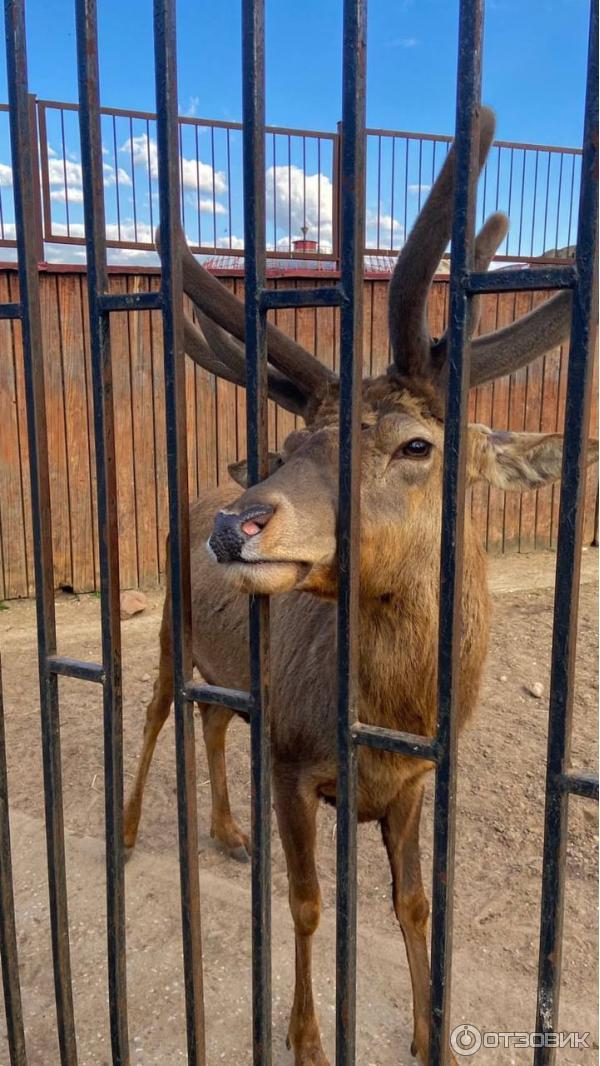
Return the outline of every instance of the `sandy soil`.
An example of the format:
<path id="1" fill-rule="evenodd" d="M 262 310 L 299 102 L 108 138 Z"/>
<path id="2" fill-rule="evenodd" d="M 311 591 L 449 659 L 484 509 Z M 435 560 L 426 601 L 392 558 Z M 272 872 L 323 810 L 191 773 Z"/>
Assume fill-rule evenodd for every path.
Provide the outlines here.
<path id="1" fill-rule="evenodd" d="M 536 680 L 548 690 L 552 600 L 552 558 L 533 556 L 492 562 L 495 613 L 492 639 L 479 715 L 460 741 L 452 1024 L 468 1021 L 485 1030 L 529 1030 L 533 1027 L 539 909 L 547 698 L 535 699 L 526 690 Z M 30 1064 L 58 1064 L 50 967 L 34 612 L 30 602 L 15 602 L 0 614 L 0 648 L 2 653 L 19 945 Z M 138 846 L 127 868 L 128 981 L 132 1063 L 155 1066 L 185 1061 L 178 889 L 173 728 L 169 721 L 159 744 L 150 777 Z M 81 1062 L 102 1066 L 111 1062 L 105 991 L 102 713 L 97 687 L 66 679 L 61 682 L 61 731 L 75 999 Z M 198 729 L 199 860 L 201 876 L 209 1062 L 250 1063 L 249 870 L 220 852 L 209 839 L 209 791 L 205 758 Z M 404 1066 L 410 1062 L 410 988 L 402 941 L 391 907 L 388 866 L 376 825 L 359 828 L 359 1062 L 365 1066 Z M 595 804 L 574 798 L 570 810 L 561 1029 L 590 1031 L 590 1051 L 561 1051 L 558 1062 L 572 1066 L 596 1062 L 598 1042 L 596 982 L 598 821 Z M 598 646 L 597 555 L 590 551 L 585 555 L 580 609 L 577 682 L 574 706 L 573 765 L 592 770 L 597 764 Z M 146 612 L 123 624 L 126 788 L 131 781 L 156 662 L 161 593 L 155 591 Z M 315 945 L 315 987 L 326 1047 L 333 1056 L 334 989 L 335 811 L 324 807 L 320 820 L 319 865 L 325 912 Z M 274 1066 L 292 1066 L 284 1042 L 292 989 L 293 947 L 284 859 L 275 828 L 273 832 L 273 918 Z M 98 656 L 99 601 L 93 597 L 61 596 L 57 602 L 60 651 L 85 658 Z M 249 747 L 247 726 L 235 721 L 229 732 L 228 765 L 233 804 L 243 826 L 249 823 Z M 530 1063 L 531 1052 L 481 1050 L 473 1062 Z M 423 869 L 431 868 L 431 786 L 423 818 Z M 0 1012 L 0 1066 L 8 1064 L 4 1018 Z"/>

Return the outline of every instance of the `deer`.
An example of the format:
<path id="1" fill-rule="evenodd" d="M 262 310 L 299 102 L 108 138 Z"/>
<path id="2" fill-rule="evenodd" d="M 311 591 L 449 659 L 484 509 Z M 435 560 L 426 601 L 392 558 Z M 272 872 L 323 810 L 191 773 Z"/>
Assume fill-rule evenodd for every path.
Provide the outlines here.
<path id="1" fill-rule="evenodd" d="M 271 657 L 272 774 L 274 805 L 287 865 L 290 907 L 295 931 L 295 989 L 287 1036 L 296 1066 L 328 1066 L 313 1000 L 310 950 L 322 911 L 315 852 L 318 804 L 336 800 L 336 639 L 339 380 L 335 373 L 270 322 L 267 327 L 269 397 L 304 421 L 270 457 L 268 478 L 249 487 L 244 460 L 229 467 L 235 483 L 204 492 L 190 507 L 193 664 L 206 683 L 249 690 L 248 595 L 271 596 Z M 389 285 L 389 335 L 393 360 L 385 375 L 362 380 L 361 415 L 358 714 L 361 722 L 427 736 L 435 734 L 442 473 L 448 337 L 430 338 L 427 322 L 427 299 L 433 276 L 451 235 L 455 158 L 452 148 L 399 255 Z M 430 977 L 427 940 L 429 905 L 423 884 L 419 848 L 419 825 L 425 783 L 435 764 L 423 759 L 358 748 L 358 820 L 378 822 L 391 869 L 393 904 L 407 952 L 413 999 L 412 1054 L 426 1065 L 429 1052 Z M 198 325 L 186 315 L 184 326 L 185 351 L 201 366 L 241 386 L 245 385 L 244 305 L 196 261 L 180 232 L 178 239 L 184 289 L 197 311 Z M 467 427 L 467 484 L 482 481 L 516 492 L 546 485 L 560 478 L 563 440 L 558 433 L 499 432 L 478 424 Z M 480 307 L 475 297 L 470 308 L 471 387 L 516 370 L 565 341 L 570 325 L 570 294 L 562 291 L 511 325 L 476 338 Z M 484 551 L 466 513 L 465 517 L 458 725 L 462 728 L 475 710 L 488 640 L 490 609 Z M 211 835 L 236 858 L 247 858 L 251 843 L 230 810 L 225 763 L 226 731 L 235 712 L 221 705 L 199 705 L 212 789 Z M 132 849 L 138 832 L 144 787 L 159 734 L 169 715 L 173 694 L 170 600 L 167 588 L 161 627 L 159 671 L 147 713 L 136 779 L 125 808 L 124 841 Z M 508 218 L 497 212 L 487 219 L 474 241 L 473 262 L 476 270 L 487 270 L 508 229 Z M 491 146 L 495 125 L 493 111 L 481 107 L 478 118 L 480 171 Z M 597 444 L 591 445 L 588 460 L 597 460 Z"/>

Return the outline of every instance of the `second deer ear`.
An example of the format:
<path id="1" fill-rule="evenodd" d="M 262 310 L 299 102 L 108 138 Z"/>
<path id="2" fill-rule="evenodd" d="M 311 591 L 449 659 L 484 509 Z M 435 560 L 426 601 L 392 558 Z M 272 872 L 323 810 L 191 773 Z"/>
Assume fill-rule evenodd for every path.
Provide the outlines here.
<path id="1" fill-rule="evenodd" d="M 469 471 L 471 481 L 484 480 L 494 486 L 504 490 L 522 491 L 541 487 L 557 480 L 561 475 L 563 450 L 563 435 L 504 431 L 493 431 L 483 426 L 470 426 L 472 444 Z M 588 466 L 598 461 L 598 441 L 589 441 L 587 455 Z"/>
<path id="2" fill-rule="evenodd" d="M 228 470 L 230 477 L 244 489 L 248 488 L 248 468 L 247 459 L 228 464 Z M 279 453 L 269 452 L 269 477 L 283 463 Z"/>

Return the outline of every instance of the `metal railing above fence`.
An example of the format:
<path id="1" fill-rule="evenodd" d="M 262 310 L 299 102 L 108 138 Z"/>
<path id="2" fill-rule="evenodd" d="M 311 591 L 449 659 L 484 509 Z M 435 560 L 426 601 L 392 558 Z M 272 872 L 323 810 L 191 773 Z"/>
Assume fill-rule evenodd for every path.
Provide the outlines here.
<path id="1" fill-rule="evenodd" d="M 265 151 L 266 253 L 269 261 L 280 259 L 285 269 L 309 263 L 327 270 L 339 266 L 339 164 L 343 131 L 341 122 L 335 133 L 267 126 Z M 479 204 L 482 220 L 490 209 L 503 210 L 513 219 L 513 226 L 497 258 L 497 262 L 568 261 L 573 256 L 581 167 L 581 149 L 499 141 L 494 144 L 481 178 Z M 192 251 L 203 256 L 243 256 L 242 124 L 180 115 L 178 120 L 179 170 L 182 221 Z M 106 238 L 112 261 L 158 265 L 152 236 L 158 219 L 158 167 L 156 113 L 102 107 L 101 118 Z M 448 136 L 375 129 L 366 129 L 366 200 L 365 253 L 381 257 L 381 269 L 386 270 L 385 257 L 399 252 L 452 142 Z M 36 198 L 37 258 L 52 261 L 85 261 L 85 234 L 78 104 L 30 98 L 30 132 L 33 155 L 39 171 L 39 194 Z M 16 248 L 7 104 L 0 104 L 0 247 Z"/>

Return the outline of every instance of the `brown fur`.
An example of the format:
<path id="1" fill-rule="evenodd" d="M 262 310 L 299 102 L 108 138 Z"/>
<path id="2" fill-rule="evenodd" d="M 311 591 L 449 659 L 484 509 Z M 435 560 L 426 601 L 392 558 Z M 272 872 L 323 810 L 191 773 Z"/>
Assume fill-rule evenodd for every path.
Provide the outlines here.
<path id="1" fill-rule="evenodd" d="M 247 591 L 271 592 L 273 774 L 276 810 L 290 876 L 290 900 L 297 931 L 297 988 L 289 1031 L 298 1066 L 325 1066 L 310 989 L 310 939 L 318 923 L 320 902 L 314 855 L 318 798 L 334 799 L 336 775 L 336 621 L 337 427 L 330 399 L 309 430 L 292 433 L 269 479 L 238 497 L 236 488 L 222 488 L 206 494 L 191 507 L 193 660 L 206 682 L 248 690 Z M 359 720 L 424 736 L 435 733 L 441 477 L 443 426 L 423 395 L 397 388 L 388 377 L 365 382 L 363 396 L 360 588 Z M 380 821 L 392 869 L 395 907 L 407 946 L 414 995 L 414 1045 L 423 1063 L 427 1061 L 429 975 L 425 939 L 427 907 L 418 864 L 418 820 L 425 774 L 432 769 L 432 763 L 361 748 L 358 757 L 358 819 Z M 493 435 L 484 427 L 469 427 L 468 477 L 495 480 L 509 464 L 513 488 L 558 476 L 561 438 L 535 435 Z M 474 710 L 487 645 L 489 617 L 484 554 L 466 516 L 465 533 L 460 698 L 460 726 Z M 236 854 L 242 854 L 248 839 L 230 814 L 224 760 L 225 733 L 232 714 L 227 708 L 201 707 L 211 778 L 213 805 L 211 833 Z M 273 505 L 276 513 L 255 540 L 264 563 L 217 564 L 206 549 L 216 512 L 241 513 L 258 502 Z M 171 689 L 168 593 L 161 632 L 161 667 L 147 718 L 145 742 L 135 787 L 126 807 L 125 842 L 133 846 L 139 822 L 143 788 L 155 740 L 168 712 Z M 428 459 L 392 458 L 408 439 L 430 440 L 433 449 Z"/>
<path id="2" fill-rule="evenodd" d="M 269 478 L 241 494 L 228 487 L 206 494 L 190 509 L 194 664 L 208 683 L 249 690 L 247 594 L 271 594 L 273 796 L 288 869 L 290 905 L 296 932 L 296 984 L 288 1034 L 297 1066 L 327 1066 L 312 998 L 311 947 L 321 908 L 315 857 L 318 799 L 336 800 L 336 633 L 339 381 L 310 354 L 270 326 L 268 336 L 269 359 L 280 372 L 274 384 L 306 421 L 308 429 L 290 434 L 280 455 L 271 458 Z M 426 329 L 427 290 L 451 231 L 454 152 L 450 151 L 390 280 L 390 336 L 395 361 L 387 375 L 362 383 L 358 716 L 362 722 L 430 737 L 435 733 L 441 497 L 446 337 L 434 344 Z M 424 777 L 434 766 L 423 760 L 360 748 L 358 754 L 358 818 L 379 821 L 392 872 L 394 906 L 406 945 L 413 993 L 413 1049 L 423 1065 L 428 1062 L 429 976 L 426 935 L 428 905 L 421 878 L 418 836 Z M 563 440 L 556 435 L 500 434 L 476 425 L 467 434 L 467 481 L 482 478 L 503 488 L 518 490 L 548 483 L 559 476 Z M 489 611 L 484 555 L 466 515 L 465 524 L 459 727 L 475 708 L 488 637 Z M 479 349 L 472 343 L 472 381 L 491 379 L 496 363 L 504 373 L 523 364 L 563 339 L 568 330 L 569 304 L 560 296 Z M 244 855 L 249 842 L 230 813 L 225 768 L 225 733 L 233 712 L 225 708 L 201 707 L 213 799 L 211 833 L 237 855 Z M 137 778 L 125 812 L 125 843 L 134 845 L 140 819 L 143 789 L 158 734 L 168 714 L 172 688 L 168 590 L 161 631 L 160 671 L 148 712 Z M 199 309 L 243 340 L 244 318 L 242 306 L 198 265 L 180 239 L 185 289 Z M 474 244 L 474 264 L 484 271 L 507 230 L 507 219 L 497 214 L 487 221 Z M 236 381 L 240 379 L 240 346 L 217 334 L 218 357 Z M 493 114 L 481 109 L 480 166 L 493 138 Z M 469 321 L 471 335 L 477 325 L 478 305 L 473 300 Z M 232 468 L 232 475 L 244 480 L 245 463 Z"/>

